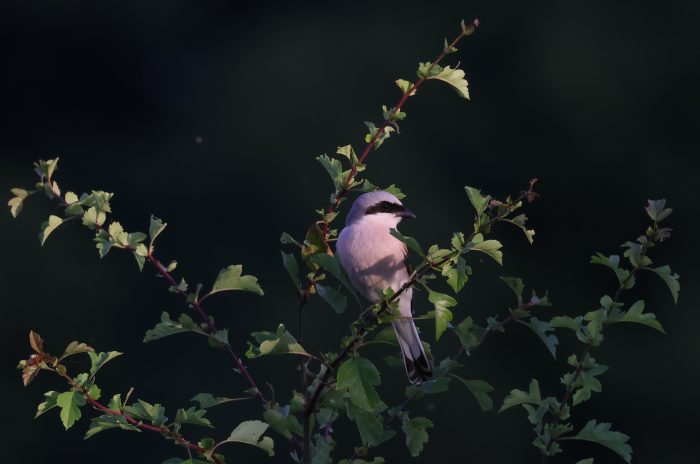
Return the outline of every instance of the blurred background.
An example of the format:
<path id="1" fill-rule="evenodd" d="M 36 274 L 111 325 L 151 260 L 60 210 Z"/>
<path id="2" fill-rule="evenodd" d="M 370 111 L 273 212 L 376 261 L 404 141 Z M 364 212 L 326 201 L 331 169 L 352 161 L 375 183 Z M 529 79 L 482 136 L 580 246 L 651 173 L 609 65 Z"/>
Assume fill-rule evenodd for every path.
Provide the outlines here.
<path id="1" fill-rule="evenodd" d="M 472 258 L 473 275 L 454 312 L 456 321 L 505 313 L 513 301 L 498 275 L 522 276 L 529 288 L 548 292 L 555 305 L 541 316 L 583 314 L 616 285 L 612 272 L 587 264 L 593 252 L 621 253 L 620 244 L 643 233 L 648 221 L 642 207 L 648 198 L 666 198 L 675 211 L 667 223 L 675 229 L 672 239 L 652 252 L 656 264 L 670 264 L 681 276 L 682 290 L 677 308 L 661 280 L 644 274 L 625 302 L 644 297 L 670 335 L 633 325 L 611 327 L 595 358 L 612 368 L 602 377 L 604 391 L 573 411 L 577 427 L 594 417 L 631 436 L 635 463 L 700 463 L 697 418 L 700 408 L 698 280 L 696 179 L 700 64 L 697 33 L 700 10 L 698 2 L 518 1 L 292 3 L 201 1 L 135 2 L 7 1 L 0 5 L 2 110 L 0 114 L 0 191 L 33 184 L 32 160 L 61 156 L 57 178 L 62 190 L 115 192 L 114 214 L 128 230 L 146 230 L 151 212 L 169 222 L 158 248 L 162 260 L 176 259 L 186 280 L 211 285 L 221 267 L 238 263 L 260 279 L 267 295 L 231 294 L 214 297 L 206 304 L 241 353 L 252 330 L 271 330 L 280 322 L 296 327 L 295 293 L 281 264 L 278 239 L 283 230 L 300 239 L 318 207 L 326 206 L 332 185 L 314 157 L 349 143 L 361 148 L 365 120 L 381 121 L 381 104 L 393 105 L 400 95 L 393 80 L 414 78 L 418 61 L 429 61 L 459 29 L 459 20 L 479 17 L 482 26 L 450 58 L 466 69 L 472 100 L 466 103 L 444 84 L 429 81 L 408 104 L 401 134 L 369 156 L 367 176 L 378 185 L 398 184 L 408 195 L 404 202 L 419 216 L 401 229 L 426 244 L 447 242 L 452 232 L 467 229 L 473 216 L 462 187 L 470 184 L 498 196 L 519 192 L 535 176 L 542 198 L 526 210 L 537 235 L 531 247 L 519 231 L 500 227 L 495 233 L 505 246 L 504 266 Z M 139 274 L 131 256 L 116 252 L 99 261 L 88 231 L 76 223 L 60 228 L 41 249 L 37 237 L 40 222 L 58 209 L 36 196 L 14 222 L 6 211 L 0 214 L 0 354 L 0 395 L 3 399 L 4 463 L 158 462 L 184 453 L 154 434 L 111 431 L 83 442 L 87 419 L 65 432 L 55 412 L 31 419 L 45 391 L 63 387 L 56 379 L 43 375 L 25 390 L 14 365 L 30 353 L 26 334 L 33 328 L 45 337 L 48 351 L 59 351 L 74 338 L 100 349 L 126 352 L 98 376 L 105 398 L 134 386 L 136 397 L 166 405 L 171 416 L 199 391 L 236 397 L 246 386 L 223 355 L 192 335 L 141 344 L 143 333 L 157 322 L 163 309 L 177 315 L 185 308 L 148 266 Z M 455 383 L 447 394 L 435 396 L 412 409 L 436 422 L 420 462 L 535 462 L 540 460 L 523 410 L 483 414 L 472 396 Z M 489 339 L 466 364 L 465 378 L 483 378 L 494 385 L 497 406 L 511 388 L 525 388 L 532 377 L 540 378 L 545 395 L 560 395 L 566 356 L 581 349 L 563 333 L 557 361 L 552 359 L 540 341 L 522 326 Z M 340 316 L 316 300 L 306 308 L 306 348 L 317 351 L 334 349 L 356 313 L 355 307 Z M 252 374 L 277 385 L 277 400 L 288 402 L 296 360 L 279 357 L 250 362 Z M 220 439 L 239 421 L 259 417 L 259 404 L 251 402 L 218 407 L 210 413 Z M 391 405 L 402 401 L 405 375 L 379 360 L 394 351 L 385 346 L 368 352 L 383 372 L 382 394 Z M 563 463 L 593 456 L 601 463 L 622 461 L 598 445 L 566 443 Z M 336 459 L 348 456 L 359 440 L 355 428 L 338 425 Z M 229 462 L 269 462 L 259 450 L 230 445 Z M 393 463 L 410 460 L 401 436 L 376 453 Z M 442 357 L 457 349 L 457 340 L 448 333 L 434 349 Z M 286 441 L 277 437 L 277 462 L 289 462 Z M 424 334 L 431 341 L 432 322 L 424 322 Z M 420 299 L 416 310 L 428 310 L 428 302 Z"/>

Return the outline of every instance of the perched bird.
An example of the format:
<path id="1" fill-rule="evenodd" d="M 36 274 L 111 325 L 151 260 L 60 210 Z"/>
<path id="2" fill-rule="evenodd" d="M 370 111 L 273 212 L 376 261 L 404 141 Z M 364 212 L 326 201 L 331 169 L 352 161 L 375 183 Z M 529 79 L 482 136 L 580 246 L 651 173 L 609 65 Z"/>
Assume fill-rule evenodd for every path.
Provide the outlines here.
<path id="1" fill-rule="evenodd" d="M 363 194 L 356 199 L 347 217 L 345 226 L 340 233 L 337 241 L 336 252 L 341 264 L 355 288 L 368 300 L 373 303 L 380 301 L 379 292 L 391 287 L 396 292 L 409 278 L 406 245 L 391 235 L 389 230 L 396 229 L 402 218 L 415 218 L 414 214 L 405 208 L 394 195 L 383 191 L 376 191 Z M 418 384 L 433 378 L 432 368 L 421 343 L 412 315 L 411 303 L 413 290 L 409 288 L 400 295 L 398 306 L 401 315 L 407 318 L 392 322 L 403 356 L 407 374 L 411 383 Z"/>

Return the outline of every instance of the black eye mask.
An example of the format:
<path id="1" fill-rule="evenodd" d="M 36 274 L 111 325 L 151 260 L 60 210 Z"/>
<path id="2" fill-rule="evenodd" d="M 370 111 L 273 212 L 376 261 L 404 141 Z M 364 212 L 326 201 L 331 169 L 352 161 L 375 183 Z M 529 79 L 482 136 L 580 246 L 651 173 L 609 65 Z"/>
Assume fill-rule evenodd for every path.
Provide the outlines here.
<path id="1" fill-rule="evenodd" d="M 390 213 L 394 214 L 405 210 L 405 208 L 401 205 L 387 201 L 382 201 L 368 208 L 365 212 L 366 215 L 381 213 Z"/>

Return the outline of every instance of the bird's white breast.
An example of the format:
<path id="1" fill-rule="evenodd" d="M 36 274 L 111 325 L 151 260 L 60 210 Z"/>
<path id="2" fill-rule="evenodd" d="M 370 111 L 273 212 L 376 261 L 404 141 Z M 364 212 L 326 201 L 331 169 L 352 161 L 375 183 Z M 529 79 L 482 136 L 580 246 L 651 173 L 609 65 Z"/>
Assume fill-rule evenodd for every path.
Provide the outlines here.
<path id="1" fill-rule="evenodd" d="M 368 300 L 374 302 L 379 300 L 377 289 L 384 290 L 389 287 L 396 290 L 409 279 L 405 261 L 407 252 L 404 244 L 389 234 L 390 227 L 380 221 L 376 221 L 368 219 L 345 227 L 341 232 L 338 239 L 336 248 L 338 256 L 352 283 Z"/>

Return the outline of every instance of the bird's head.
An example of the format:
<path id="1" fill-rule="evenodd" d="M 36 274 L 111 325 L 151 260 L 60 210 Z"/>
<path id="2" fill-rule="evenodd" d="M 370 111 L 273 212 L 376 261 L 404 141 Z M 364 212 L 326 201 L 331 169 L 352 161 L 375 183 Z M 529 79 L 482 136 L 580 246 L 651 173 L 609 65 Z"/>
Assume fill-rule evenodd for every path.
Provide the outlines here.
<path id="1" fill-rule="evenodd" d="M 379 222 L 386 225 L 390 228 L 395 228 L 404 217 L 415 218 L 415 214 L 410 211 L 403 206 L 400 200 L 390 193 L 383 191 L 375 191 L 366 193 L 358 197 L 354 202 L 346 220 L 346 226 L 361 221 L 366 221 Z"/>

